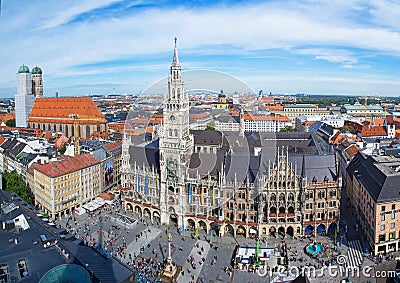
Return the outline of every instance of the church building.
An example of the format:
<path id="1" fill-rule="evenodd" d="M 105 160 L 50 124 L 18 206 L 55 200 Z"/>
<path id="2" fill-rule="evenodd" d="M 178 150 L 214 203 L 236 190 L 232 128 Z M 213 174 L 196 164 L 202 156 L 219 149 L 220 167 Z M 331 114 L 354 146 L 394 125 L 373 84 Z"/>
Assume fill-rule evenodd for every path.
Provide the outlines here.
<path id="1" fill-rule="evenodd" d="M 185 88 L 175 39 L 173 58 L 168 77 L 168 89 L 163 106 L 163 122 L 151 139 L 138 142 L 132 137 L 125 133 L 122 147 L 121 194 L 126 210 L 131 210 L 143 217 L 166 224 L 175 224 L 180 230 L 195 229 L 220 236 L 228 233 L 235 236 L 241 234 L 246 237 L 264 237 L 280 234 L 293 237 L 313 233 L 335 233 L 339 218 L 339 191 L 341 180 L 338 175 L 334 155 L 324 152 L 318 144 L 316 136 L 312 133 L 253 133 L 244 131 L 244 123 L 240 124 L 238 132 L 224 132 L 209 130 L 189 130 L 189 98 Z"/>

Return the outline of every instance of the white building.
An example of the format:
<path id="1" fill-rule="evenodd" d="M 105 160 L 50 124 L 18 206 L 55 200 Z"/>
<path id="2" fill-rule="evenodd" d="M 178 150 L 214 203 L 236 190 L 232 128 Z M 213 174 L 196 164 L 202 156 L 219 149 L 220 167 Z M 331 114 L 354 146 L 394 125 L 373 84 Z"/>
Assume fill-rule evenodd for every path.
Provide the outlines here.
<path id="1" fill-rule="evenodd" d="M 278 132 L 282 129 L 288 126 L 293 127 L 293 124 L 290 119 L 286 116 L 261 115 L 256 115 L 244 114 L 244 128 L 246 132 Z"/>
<path id="2" fill-rule="evenodd" d="M 305 122 L 310 121 L 314 122 L 316 121 L 320 121 L 337 129 L 343 127 L 345 121 L 352 121 L 358 123 L 359 123 L 359 119 L 349 115 L 314 115 L 310 116 L 302 115 L 296 118 L 296 130 L 300 131 L 304 130 L 302 128 L 302 124 Z"/>
<path id="3" fill-rule="evenodd" d="M 15 96 L 15 103 L 16 123 L 16 127 L 27 127 L 27 121 L 35 100 L 35 97 L 32 92 L 32 81 L 31 74 L 27 66 L 23 65 L 18 70 L 17 78 L 18 92 Z"/>

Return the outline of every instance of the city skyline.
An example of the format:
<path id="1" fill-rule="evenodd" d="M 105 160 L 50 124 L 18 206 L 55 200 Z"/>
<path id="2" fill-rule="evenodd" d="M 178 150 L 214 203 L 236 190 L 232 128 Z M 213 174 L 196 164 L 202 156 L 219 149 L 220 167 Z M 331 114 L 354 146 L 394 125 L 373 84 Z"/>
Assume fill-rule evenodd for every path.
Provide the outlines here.
<path id="1" fill-rule="evenodd" d="M 16 92 L 16 74 L 18 67 L 24 64 L 32 68 L 37 65 L 43 69 L 44 96 L 54 96 L 57 90 L 61 96 L 120 93 L 138 94 L 155 82 L 165 77 L 174 37 L 178 37 L 179 56 L 186 72 L 201 69 L 228 73 L 242 80 L 256 91 L 263 89 L 265 93 L 296 93 L 378 95 L 400 96 L 399 70 L 395 67 L 400 63 L 400 25 L 397 19 L 400 9 L 400 4 L 390 1 L 276 1 L 132 1 L 102 0 L 98 1 L 42 1 L 35 3 L 28 1 L 3 1 L 0 19 L 0 34 L 5 52 L 0 53 L 2 75 L 0 82 L 0 97 L 13 97 Z"/>

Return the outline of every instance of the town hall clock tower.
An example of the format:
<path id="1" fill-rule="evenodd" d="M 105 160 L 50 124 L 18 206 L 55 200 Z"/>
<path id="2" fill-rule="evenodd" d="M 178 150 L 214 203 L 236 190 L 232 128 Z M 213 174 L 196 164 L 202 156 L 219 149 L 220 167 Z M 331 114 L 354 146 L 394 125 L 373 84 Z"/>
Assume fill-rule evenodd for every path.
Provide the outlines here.
<path id="1" fill-rule="evenodd" d="M 186 195 L 185 194 L 185 178 L 191 154 L 192 154 L 194 141 L 192 136 L 189 131 L 189 100 L 188 95 L 185 91 L 181 68 L 178 57 L 177 44 L 177 40 L 175 37 L 174 53 L 169 75 L 168 80 L 168 92 L 165 98 L 163 109 L 163 124 L 160 130 L 159 148 L 160 150 L 161 192 L 160 196 L 161 220 L 162 223 L 168 223 L 172 221 L 181 226 L 184 213 L 184 207 Z"/>

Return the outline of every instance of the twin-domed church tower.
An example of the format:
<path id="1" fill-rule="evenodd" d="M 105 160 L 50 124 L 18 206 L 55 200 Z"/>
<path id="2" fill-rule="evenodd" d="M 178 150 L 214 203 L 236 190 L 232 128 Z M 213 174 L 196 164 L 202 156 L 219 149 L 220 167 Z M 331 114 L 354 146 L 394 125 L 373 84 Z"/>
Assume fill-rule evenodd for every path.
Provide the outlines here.
<path id="1" fill-rule="evenodd" d="M 32 69 L 32 72 L 30 72 L 28 66 L 23 65 L 18 69 L 17 78 L 17 82 L 18 92 L 15 96 L 16 127 L 27 127 L 27 121 L 35 100 L 37 98 L 43 97 L 42 70 L 37 66 Z"/>
<path id="2" fill-rule="evenodd" d="M 189 100 L 188 95 L 184 89 L 181 66 L 178 58 L 177 43 L 177 39 L 175 38 L 174 54 L 168 79 L 168 92 L 164 102 L 163 110 L 164 122 L 159 134 L 160 138 L 159 142 L 161 178 L 161 197 L 160 201 L 161 205 L 161 222 L 166 224 L 172 211 L 178 217 L 184 214 L 183 206 L 178 203 L 184 201 L 184 194 L 186 170 L 189 166 L 190 157 L 193 151 L 194 141 L 192 136 L 189 131 Z M 166 197 L 169 192 L 178 194 L 180 198 L 175 204 L 168 204 Z"/>

